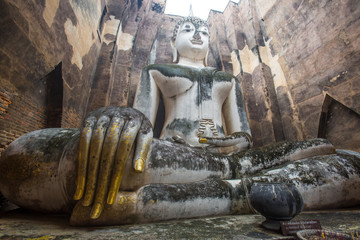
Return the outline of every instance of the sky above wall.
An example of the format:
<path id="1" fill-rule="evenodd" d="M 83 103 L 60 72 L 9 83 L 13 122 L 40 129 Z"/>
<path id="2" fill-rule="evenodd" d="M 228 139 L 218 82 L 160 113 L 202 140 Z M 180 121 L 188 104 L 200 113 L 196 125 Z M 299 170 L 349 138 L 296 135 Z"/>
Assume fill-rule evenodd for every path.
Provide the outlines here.
<path id="1" fill-rule="evenodd" d="M 211 9 L 223 12 L 229 1 L 230 0 L 167 0 L 166 3 L 165 13 L 167 14 L 183 16 L 188 16 L 189 14 L 190 4 L 192 4 L 193 15 L 201 18 L 205 20 L 207 20 L 210 9 Z M 239 2 L 239 0 L 233 0 L 233 2 Z"/>

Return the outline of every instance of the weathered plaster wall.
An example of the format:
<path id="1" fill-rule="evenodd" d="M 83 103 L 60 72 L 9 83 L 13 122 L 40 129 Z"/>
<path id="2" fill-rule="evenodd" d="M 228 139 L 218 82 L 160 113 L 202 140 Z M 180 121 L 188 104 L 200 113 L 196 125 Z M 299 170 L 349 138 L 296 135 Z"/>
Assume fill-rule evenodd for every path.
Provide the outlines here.
<path id="1" fill-rule="evenodd" d="M 99 25 L 99 21 L 105 2 L 101 1 L 90 1 L 80 2 L 75 0 L 15 1 L 5 0 L 0 2 L 0 80 L 1 84 L 0 89 L 0 150 L 7 146 L 15 138 L 27 132 L 46 127 L 46 117 L 47 91 L 46 76 L 60 64 L 62 72 L 56 81 L 63 81 L 63 96 L 62 127 L 78 127 L 85 111 L 90 89 L 91 78 L 99 47 L 99 40 L 96 32 Z"/>
<path id="2" fill-rule="evenodd" d="M 114 0 L 108 2 L 109 10 L 109 16 L 112 20 L 107 20 L 105 24 L 107 28 L 110 24 L 117 24 L 118 28 L 107 34 L 107 38 L 111 38 L 111 42 L 107 43 L 105 47 L 103 42 L 100 57 L 100 61 L 97 67 L 91 92 L 90 99 L 87 110 L 87 113 L 99 107 L 112 105 L 125 106 L 131 106 L 139 77 L 142 68 L 150 63 L 151 50 L 156 47 L 156 40 L 161 33 L 161 28 L 167 25 L 163 22 L 166 18 L 163 14 L 165 6 L 165 0 L 157 0 L 127 1 L 123 4 L 121 9 L 117 8 L 117 2 Z M 167 54 L 160 53 L 159 55 L 167 56 Z M 98 74 L 98 70 L 102 72 Z"/>
<path id="3" fill-rule="evenodd" d="M 297 140 L 318 137 L 320 117 L 325 96 L 329 95 L 359 116 L 360 112 L 360 75 L 360 46 L 359 42 L 360 26 L 360 5 L 355 0 L 335 1 L 324 0 L 318 1 L 310 1 L 294 0 L 290 1 L 266 0 L 241 0 L 238 5 L 230 2 L 221 19 L 218 12 L 210 14 L 209 23 L 215 15 L 214 25 L 225 28 L 226 41 L 219 39 L 215 40 L 215 46 L 219 43 L 223 46 L 227 44 L 231 53 L 231 59 L 234 75 L 239 74 L 246 101 L 250 122 L 256 145 L 260 145 L 284 139 L 291 140 Z M 348 131 L 339 131 L 327 129 L 334 132 L 328 135 L 359 134 L 360 130 L 351 128 L 353 118 L 343 118 L 336 124 L 348 126 Z M 228 59 L 229 53 L 219 50 L 213 56 L 222 55 L 215 59 L 222 62 L 217 66 L 223 66 Z M 349 148 L 360 151 L 360 142 L 351 144 Z M 345 147 L 340 141 L 333 138 L 334 146 Z M 350 135 L 346 138 L 354 139 Z"/>
<path id="4" fill-rule="evenodd" d="M 290 103 L 302 134 L 297 138 L 309 138 L 317 136 L 321 111 L 325 96 L 327 93 L 348 108 L 360 115 L 360 37 L 360 6 L 358 2 L 353 0 L 341 1 L 292 1 L 281 4 L 275 3 L 262 17 L 266 25 L 266 30 L 269 39 L 272 55 L 277 57 L 288 87 L 281 88 L 282 84 L 278 88 L 278 99 L 281 99 L 282 92 L 288 91 Z M 352 120 L 348 119 L 337 123 L 339 125 L 351 125 Z M 355 128 L 351 134 L 358 135 L 360 130 Z M 360 151 L 360 143 L 358 142 L 357 147 L 352 149 Z M 344 135 L 344 131 L 340 131 L 335 134 Z M 335 145 L 341 146 L 341 142 L 334 142 Z M 286 110 L 284 105 L 284 114 L 290 114 Z M 283 20 L 287 24 L 280 24 Z"/>

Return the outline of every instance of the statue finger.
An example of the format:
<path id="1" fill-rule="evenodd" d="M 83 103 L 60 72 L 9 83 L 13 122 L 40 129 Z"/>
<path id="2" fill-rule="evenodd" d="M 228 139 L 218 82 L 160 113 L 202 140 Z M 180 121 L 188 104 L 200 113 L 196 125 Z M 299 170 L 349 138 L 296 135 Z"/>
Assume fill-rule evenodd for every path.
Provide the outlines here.
<path id="1" fill-rule="evenodd" d="M 89 118 L 85 120 L 84 126 L 82 130 L 81 131 L 79 147 L 78 163 L 77 186 L 74 196 L 74 200 L 80 200 L 83 196 L 85 188 L 86 175 L 87 169 L 89 150 L 91 138 L 96 120 L 96 118 L 94 117 L 89 117 Z"/>
<path id="2" fill-rule="evenodd" d="M 96 184 L 98 173 L 100 158 L 103 145 L 104 139 L 110 119 L 106 116 L 101 116 L 98 121 L 95 129 L 91 139 L 90 148 L 89 165 L 87 174 L 86 189 L 84 198 L 82 204 L 84 206 L 89 206 L 92 204 L 94 197 Z"/>
<path id="3" fill-rule="evenodd" d="M 110 177 L 112 172 L 112 168 L 119 140 L 120 134 L 123 128 L 124 124 L 124 120 L 115 116 L 112 120 L 105 137 L 104 143 L 101 156 L 99 171 L 99 176 L 96 188 L 95 198 L 90 217 L 94 219 L 99 217 L 102 211 L 105 201 L 105 196 L 108 191 L 108 186 L 110 181 Z"/>
<path id="4" fill-rule="evenodd" d="M 199 143 L 204 144 L 212 145 L 217 146 L 223 146 L 221 147 L 231 146 L 235 145 L 241 142 L 242 140 L 238 138 L 232 138 L 228 137 L 222 138 L 204 137 L 200 138 L 199 139 Z"/>
<path id="5" fill-rule="evenodd" d="M 151 127 L 149 128 L 142 125 L 137 137 L 136 150 L 135 148 L 134 160 L 133 165 L 135 172 L 139 173 L 143 172 L 148 155 L 151 146 L 151 142 L 153 137 L 153 132 Z"/>
<path id="6" fill-rule="evenodd" d="M 124 172 L 125 164 L 128 159 L 130 153 L 137 135 L 140 128 L 141 122 L 141 118 L 136 118 L 128 121 L 124 128 L 120 138 L 116 155 L 114 167 L 113 172 L 111 179 L 110 187 L 108 196 L 107 201 L 108 204 L 113 204 L 115 200 L 120 187 Z"/>
<path id="7" fill-rule="evenodd" d="M 228 136 L 222 138 L 216 137 L 200 137 L 199 139 L 199 143 L 204 144 L 226 147 L 227 146 L 233 146 L 241 143 L 245 141 L 244 140 L 250 144 L 252 144 L 252 140 L 251 135 L 245 132 L 236 132 Z"/>

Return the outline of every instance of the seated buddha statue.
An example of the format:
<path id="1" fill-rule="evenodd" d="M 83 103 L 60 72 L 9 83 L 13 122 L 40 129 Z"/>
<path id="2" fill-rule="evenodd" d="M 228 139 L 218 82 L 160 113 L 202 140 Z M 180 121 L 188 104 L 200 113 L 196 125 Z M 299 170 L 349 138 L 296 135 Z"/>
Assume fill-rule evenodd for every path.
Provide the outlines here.
<path id="1" fill-rule="evenodd" d="M 143 68 L 136 94 L 133 108 L 110 106 L 93 111 L 85 118 L 82 129 L 45 129 L 32 132 L 17 139 L 3 152 L 0 162 L 0 191 L 9 200 L 22 207 L 44 212 L 71 214 L 70 223 L 77 226 L 96 225 L 112 225 L 231 214 L 248 214 L 253 212 L 248 195 L 253 182 L 287 182 L 295 184 L 303 196 L 305 209 L 318 209 L 353 206 L 360 203 L 360 156 L 356 152 L 335 150 L 331 143 L 324 139 L 314 139 L 296 142 L 283 142 L 259 148 L 252 148 L 252 139 L 239 81 L 232 75 L 206 66 L 209 43 L 209 29 L 207 23 L 197 17 L 183 18 L 176 26 L 171 42 L 175 63 L 150 65 Z M 165 119 L 159 139 L 152 138 L 160 97 L 165 105 Z"/>

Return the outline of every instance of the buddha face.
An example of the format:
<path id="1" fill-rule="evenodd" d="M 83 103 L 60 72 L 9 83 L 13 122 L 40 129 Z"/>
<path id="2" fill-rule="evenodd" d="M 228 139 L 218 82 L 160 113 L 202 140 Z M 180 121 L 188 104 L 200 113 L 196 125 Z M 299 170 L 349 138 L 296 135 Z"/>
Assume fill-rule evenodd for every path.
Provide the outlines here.
<path id="1" fill-rule="evenodd" d="M 186 21 L 180 26 L 175 40 L 173 43 L 174 50 L 182 57 L 194 60 L 204 60 L 207 54 L 209 45 L 209 32 L 208 27 L 204 25 L 200 25 L 196 27 L 192 22 Z"/>

